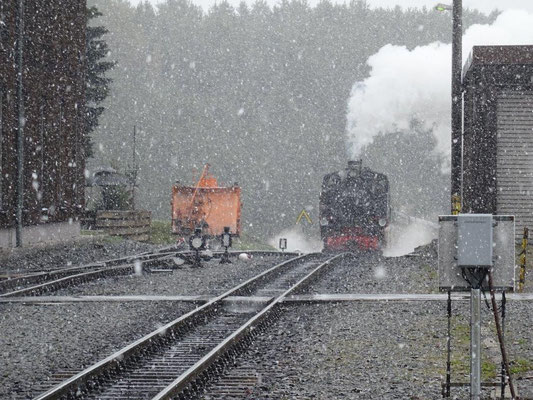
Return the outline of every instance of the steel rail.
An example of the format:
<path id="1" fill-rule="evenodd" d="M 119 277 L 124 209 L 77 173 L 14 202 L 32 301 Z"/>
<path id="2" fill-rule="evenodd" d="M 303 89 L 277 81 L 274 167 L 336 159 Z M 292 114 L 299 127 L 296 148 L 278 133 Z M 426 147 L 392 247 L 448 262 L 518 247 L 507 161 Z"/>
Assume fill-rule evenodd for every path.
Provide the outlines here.
<path id="1" fill-rule="evenodd" d="M 174 258 L 180 258 L 185 259 L 193 254 L 191 250 L 181 251 L 149 252 L 102 261 L 79 266 L 72 267 L 32 274 L 24 275 L 16 278 L 0 281 L 0 292 L 0 297 L 8 297 L 28 295 L 37 295 L 51 291 L 56 287 L 61 288 L 77 282 L 85 282 L 103 277 L 122 275 L 110 267 L 137 262 L 141 262 L 143 270 L 153 264 L 173 262 Z M 249 251 L 248 253 L 261 256 L 285 255 L 290 256 L 295 256 L 299 253 L 284 253 L 273 251 Z M 244 252 L 234 251 L 229 254 L 234 257 Z M 28 284 L 32 286 L 11 291 L 7 291 Z M 214 257 L 220 256 L 223 252 L 214 252 Z M 123 272 L 129 272 L 132 269 L 128 269 Z M 109 269 L 109 274 L 104 272 Z M 88 278 L 83 281 L 82 277 Z"/>
<path id="2" fill-rule="evenodd" d="M 178 396 L 197 380 L 204 381 L 207 377 L 207 371 L 224 355 L 233 349 L 242 340 L 249 335 L 258 331 L 265 322 L 276 313 L 284 298 L 308 285 L 322 273 L 324 272 L 326 266 L 330 266 L 335 259 L 345 257 L 347 253 L 342 253 L 332 257 L 315 268 L 303 278 L 271 302 L 262 310 L 217 346 L 180 376 L 151 400 L 162 400 L 171 399 Z"/>
<path id="3" fill-rule="evenodd" d="M 25 287 L 12 291 L 0 294 L 0 298 L 29 295 L 37 295 L 48 292 L 79 283 L 82 283 L 103 277 L 122 275 L 130 273 L 134 271 L 135 262 L 145 263 L 165 259 L 166 254 L 152 253 L 148 254 L 124 257 L 86 265 L 57 270 L 41 274 L 26 276 L 0 283 L 0 287 L 6 287 L 8 283 L 12 282 L 8 288 L 12 288 L 20 286 L 24 284 L 33 284 L 33 286 Z"/>
<path id="4" fill-rule="evenodd" d="M 31 271 L 24 273 L 18 273 L 14 278 L 7 275 L 1 277 L 0 287 L 8 283 L 15 284 L 29 280 L 24 283 L 39 283 L 34 280 L 42 278 L 48 275 L 57 274 L 73 271 L 79 271 L 90 268 L 115 265 L 130 261 L 139 260 L 143 261 L 161 257 L 179 256 L 187 256 L 195 253 L 191 250 L 181 250 L 170 248 L 164 248 L 149 252 L 144 252 L 133 255 L 104 260 L 80 265 L 56 269 L 35 271 Z M 295 256 L 303 254 L 300 252 L 282 252 L 275 250 L 230 250 L 229 253 L 232 257 L 244 253 L 261 256 Z M 213 252 L 213 256 L 217 257 L 221 255 L 223 251 L 218 250 Z"/>
<path id="5" fill-rule="evenodd" d="M 219 296 L 148 334 L 97 363 L 87 368 L 35 398 L 34 400 L 48 400 L 59 399 L 70 394 L 75 393 L 81 388 L 89 386 L 104 374 L 118 372 L 123 365 L 136 356 L 158 344 L 171 340 L 176 334 L 190 330 L 196 321 L 208 315 L 216 313 L 225 298 L 229 297 L 242 290 L 257 280 L 261 280 L 278 273 L 281 269 L 286 268 L 293 263 L 297 263 L 306 258 L 316 256 L 316 254 L 308 254 L 295 257 L 280 263 L 231 289 Z"/>
<path id="6" fill-rule="evenodd" d="M 35 285 L 73 275 L 88 270 L 105 267 L 105 263 L 94 263 L 85 265 L 50 271 L 21 275 L 14 278 L 9 278 L 4 281 L 0 282 L 0 292 L 6 292 L 11 289 L 19 288 L 25 285 Z"/>
<path id="7" fill-rule="evenodd" d="M 0 298 L 5 298 L 23 296 L 39 296 L 40 294 L 49 292 L 87 282 L 101 278 L 113 276 L 126 275 L 133 273 L 135 269 L 134 264 L 127 264 L 125 265 L 110 267 L 68 276 L 33 286 L 2 294 L 0 294 Z"/>
<path id="8" fill-rule="evenodd" d="M 178 253 L 165 253 L 165 257 L 159 259 L 149 260 L 144 262 L 142 266 L 146 265 L 147 267 L 158 266 L 169 264 L 170 267 L 175 266 L 174 261 L 174 257 L 180 257 L 187 262 L 191 262 L 191 260 L 194 255 L 194 251 L 189 250 Z M 250 251 L 229 251 L 228 253 L 230 257 L 236 257 L 242 254 L 247 254 L 260 257 L 267 256 L 278 256 L 276 257 L 285 256 L 290 256 L 294 257 L 302 254 L 303 253 L 256 250 Z M 216 259 L 221 258 L 225 251 L 211 251 L 211 256 L 206 256 L 207 259 L 211 258 Z"/>
<path id="9" fill-rule="evenodd" d="M 24 285 L 31 284 L 37 285 L 52 280 L 56 280 L 70 275 L 74 275 L 89 270 L 93 270 L 99 268 L 114 266 L 126 263 L 132 263 L 137 260 L 142 261 L 148 261 L 153 259 L 162 258 L 170 254 L 179 254 L 176 252 L 144 252 L 139 254 L 100 261 L 77 266 L 62 268 L 53 270 L 28 273 L 14 278 L 9 278 L 0 282 L 0 290 L 4 291 Z"/>

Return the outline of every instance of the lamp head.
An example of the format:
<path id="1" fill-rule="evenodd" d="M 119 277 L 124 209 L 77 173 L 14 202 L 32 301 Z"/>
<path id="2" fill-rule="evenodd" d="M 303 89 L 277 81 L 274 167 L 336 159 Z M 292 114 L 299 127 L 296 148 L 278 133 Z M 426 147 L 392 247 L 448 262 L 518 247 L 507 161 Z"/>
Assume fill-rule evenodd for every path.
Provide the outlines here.
<path id="1" fill-rule="evenodd" d="M 451 11 L 453 10 L 453 6 L 447 4 L 439 3 L 433 8 L 438 11 Z"/>

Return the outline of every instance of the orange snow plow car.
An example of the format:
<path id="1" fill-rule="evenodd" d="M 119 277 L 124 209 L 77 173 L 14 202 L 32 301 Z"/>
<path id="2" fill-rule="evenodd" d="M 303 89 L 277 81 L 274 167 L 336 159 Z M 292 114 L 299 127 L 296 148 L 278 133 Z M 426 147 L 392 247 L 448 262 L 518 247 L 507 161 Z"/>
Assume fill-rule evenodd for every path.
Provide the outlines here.
<path id="1" fill-rule="evenodd" d="M 201 228 L 203 234 L 212 237 L 220 235 L 224 232 L 224 227 L 229 227 L 232 235 L 239 235 L 241 228 L 240 220 L 241 216 L 241 189 L 236 184 L 231 187 L 219 187 L 216 179 L 208 171 L 210 166 L 207 163 L 196 186 L 183 186 L 178 183 L 172 187 L 172 200 L 171 204 L 172 222 L 172 233 L 182 236 L 187 236 L 193 234 L 196 228 Z"/>

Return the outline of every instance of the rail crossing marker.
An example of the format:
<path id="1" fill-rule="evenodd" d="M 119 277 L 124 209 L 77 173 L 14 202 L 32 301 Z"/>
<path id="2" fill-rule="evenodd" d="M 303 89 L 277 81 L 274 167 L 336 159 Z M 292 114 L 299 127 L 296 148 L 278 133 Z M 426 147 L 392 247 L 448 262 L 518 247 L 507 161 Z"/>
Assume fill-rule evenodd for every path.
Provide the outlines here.
<path id="1" fill-rule="evenodd" d="M 312 221 L 309 214 L 305 208 L 303 208 L 296 220 L 296 224 L 299 224 L 303 217 L 307 220 L 309 224 L 312 224 Z"/>

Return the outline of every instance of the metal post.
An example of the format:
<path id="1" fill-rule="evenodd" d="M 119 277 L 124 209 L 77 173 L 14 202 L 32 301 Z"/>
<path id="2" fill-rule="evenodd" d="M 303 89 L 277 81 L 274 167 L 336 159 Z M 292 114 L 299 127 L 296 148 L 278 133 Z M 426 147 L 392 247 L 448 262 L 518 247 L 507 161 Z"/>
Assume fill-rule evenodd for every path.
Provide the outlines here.
<path id="1" fill-rule="evenodd" d="M 134 125 L 133 134 L 133 165 L 134 171 L 136 168 L 136 125 Z"/>
<path id="2" fill-rule="evenodd" d="M 451 133 L 451 207 L 452 215 L 456 215 L 461 212 L 462 184 L 462 101 L 461 103 L 462 92 L 462 0 L 453 0 L 453 20 L 452 43 L 452 84 Z"/>
<path id="3" fill-rule="evenodd" d="M 450 397 L 451 377 L 451 323 L 452 311 L 451 292 L 452 291 L 448 290 L 447 315 L 448 313 L 447 346 L 447 353 L 446 376 L 446 392 L 445 397 L 448 398 Z"/>
<path id="4" fill-rule="evenodd" d="M 22 233 L 23 219 L 24 191 L 24 130 L 25 120 L 24 107 L 23 72 L 24 68 L 23 63 L 24 33 L 24 0 L 19 0 L 18 4 L 17 23 L 17 70 L 17 85 L 18 107 L 17 151 L 17 194 L 16 217 L 16 247 L 22 247 L 23 243 Z"/>
<path id="5" fill-rule="evenodd" d="M 529 232 L 527 227 L 524 227 L 523 237 L 522 242 L 522 249 L 520 255 L 520 267 L 519 280 L 518 291 L 522 293 L 525 283 L 525 279 L 527 263 L 527 252 L 528 240 Z"/>
<path id="6" fill-rule="evenodd" d="M 481 288 L 471 288 L 471 313 L 470 330 L 471 336 L 470 340 L 471 352 L 471 363 L 470 376 L 471 380 L 470 387 L 470 400 L 480 400 L 481 390 Z"/>
<path id="7" fill-rule="evenodd" d="M 506 295 L 504 290 L 502 293 L 501 314 L 502 312 L 502 339 L 504 342 L 505 338 L 505 321 Z M 502 356 L 501 369 L 501 399 L 504 400 L 505 398 L 506 377 L 505 370 L 505 363 Z"/>
<path id="8" fill-rule="evenodd" d="M 132 182 L 133 180 L 132 189 L 132 209 L 135 210 L 135 191 L 137 174 L 136 159 L 136 125 L 134 125 L 133 134 L 133 161 Z"/>

